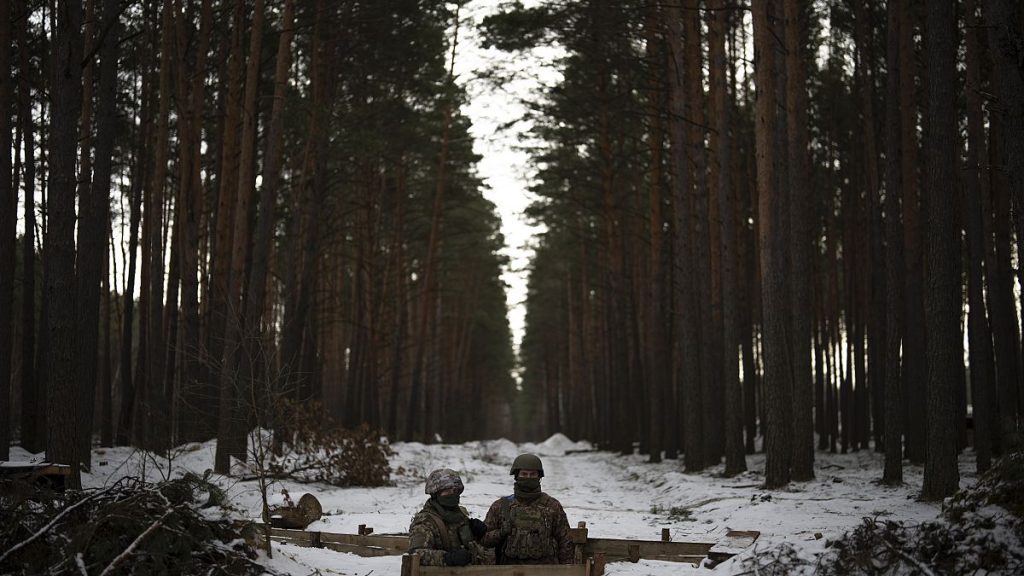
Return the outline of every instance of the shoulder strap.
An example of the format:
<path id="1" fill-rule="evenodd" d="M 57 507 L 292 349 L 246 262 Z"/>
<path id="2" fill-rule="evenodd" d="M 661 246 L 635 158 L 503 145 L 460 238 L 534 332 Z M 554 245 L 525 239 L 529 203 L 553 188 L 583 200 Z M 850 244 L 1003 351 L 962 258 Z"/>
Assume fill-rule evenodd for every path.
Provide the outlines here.
<path id="1" fill-rule="evenodd" d="M 441 536 L 441 543 L 444 550 L 449 550 L 452 548 L 449 534 L 446 526 L 442 518 L 434 512 L 427 512 L 428 517 L 430 517 Z"/>

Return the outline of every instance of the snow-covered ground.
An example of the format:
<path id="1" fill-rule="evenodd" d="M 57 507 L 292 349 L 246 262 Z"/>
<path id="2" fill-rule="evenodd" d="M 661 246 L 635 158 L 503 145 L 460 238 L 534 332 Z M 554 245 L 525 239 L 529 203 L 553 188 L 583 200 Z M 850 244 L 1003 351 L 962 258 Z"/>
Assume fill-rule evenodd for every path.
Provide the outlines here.
<path id="1" fill-rule="evenodd" d="M 626 457 L 604 452 L 581 452 L 591 446 L 556 434 L 541 444 L 515 444 L 506 440 L 476 441 L 458 445 L 394 444 L 392 486 L 379 488 L 338 488 L 326 485 L 277 482 L 275 492 L 285 487 L 291 493 L 312 492 L 323 505 L 324 519 L 309 526 L 310 530 L 355 533 L 360 523 L 372 527 L 375 533 L 406 533 L 412 516 L 424 502 L 423 479 L 433 468 L 450 467 L 461 472 L 466 488 L 461 501 L 473 516 L 482 518 L 495 498 L 512 493 L 509 465 L 519 452 L 535 452 L 543 458 L 545 471 L 542 488 L 562 502 L 572 526 L 585 520 L 591 537 L 660 539 L 662 528 L 670 528 L 673 541 L 715 541 L 729 530 L 760 530 L 761 537 L 745 556 L 785 541 L 795 545 L 803 557 L 824 551 L 826 542 L 855 527 L 863 517 L 880 517 L 914 523 L 938 518 L 941 505 L 916 501 L 922 482 L 922 467 L 906 465 L 904 486 L 893 488 L 881 485 L 882 455 L 866 451 L 844 455 L 816 453 L 816 480 L 792 485 L 785 491 L 762 490 L 764 455 L 747 456 L 749 472 L 734 478 L 723 478 L 721 466 L 696 475 L 681 473 L 681 460 L 649 465 L 641 455 Z M 213 467 L 215 442 L 178 448 L 171 462 L 127 448 L 95 449 L 92 472 L 82 474 L 85 487 L 101 487 L 125 476 L 144 476 L 151 481 L 180 476 L 190 471 L 199 474 Z M 400 575 L 400 557 L 363 558 L 349 554 L 274 543 L 274 558 L 263 562 L 281 572 L 293 574 Z M 638 563 L 609 563 L 607 574 L 632 575 L 708 574 L 707 570 L 684 564 L 643 560 Z M 259 517 L 260 499 L 255 482 L 212 476 L 226 490 L 239 514 L 255 519 Z M 961 488 L 975 483 L 973 452 L 968 451 L 960 459 Z M 714 569 L 719 574 L 742 572 L 741 556 Z M 14 448 L 13 460 L 42 459 Z"/>

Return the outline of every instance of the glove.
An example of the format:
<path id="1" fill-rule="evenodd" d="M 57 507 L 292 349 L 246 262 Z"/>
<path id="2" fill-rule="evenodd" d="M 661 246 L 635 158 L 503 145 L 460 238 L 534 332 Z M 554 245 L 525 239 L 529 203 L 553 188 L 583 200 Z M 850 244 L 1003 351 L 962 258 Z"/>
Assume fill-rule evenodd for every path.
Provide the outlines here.
<path id="1" fill-rule="evenodd" d="M 473 555 L 467 550 L 463 548 L 445 552 L 444 559 L 446 566 L 464 566 L 470 564 Z"/>
<path id="2" fill-rule="evenodd" d="M 487 532 L 487 528 L 486 524 L 482 521 L 478 519 L 473 518 L 469 520 L 469 525 L 473 535 L 475 539 L 479 540 Z"/>

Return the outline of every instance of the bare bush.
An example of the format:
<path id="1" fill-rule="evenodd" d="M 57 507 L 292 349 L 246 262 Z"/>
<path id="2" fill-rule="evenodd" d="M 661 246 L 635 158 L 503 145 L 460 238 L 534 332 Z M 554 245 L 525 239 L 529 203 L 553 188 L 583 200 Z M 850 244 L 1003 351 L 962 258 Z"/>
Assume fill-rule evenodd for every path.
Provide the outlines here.
<path id="1" fill-rule="evenodd" d="M 358 486 L 383 486 L 391 484 L 389 457 L 395 453 L 378 432 L 364 425 L 352 430 L 340 427 L 325 412 L 321 404 L 314 402 L 299 403 L 284 400 L 279 406 L 276 422 L 283 423 L 287 431 L 280 446 L 268 456 L 266 468 L 269 476 L 278 479 L 289 479 L 301 482 L 322 482 L 341 487 Z"/>

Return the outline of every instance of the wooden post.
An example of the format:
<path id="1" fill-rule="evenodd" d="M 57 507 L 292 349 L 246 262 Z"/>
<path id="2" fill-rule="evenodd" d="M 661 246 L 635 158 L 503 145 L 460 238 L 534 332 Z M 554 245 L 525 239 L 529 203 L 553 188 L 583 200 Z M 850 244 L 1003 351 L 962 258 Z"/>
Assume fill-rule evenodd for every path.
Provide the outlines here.
<path id="1" fill-rule="evenodd" d="M 628 557 L 631 563 L 636 563 L 640 560 L 640 544 L 628 544 Z"/>
<path id="2" fill-rule="evenodd" d="M 418 576 L 420 571 L 420 556 L 417 554 L 405 554 L 402 558 L 401 576 Z"/>
<path id="3" fill-rule="evenodd" d="M 604 552 L 598 552 L 594 554 L 592 572 L 593 576 L 603 576 L 605 572 L 606 561 L 606 557 Z"/>
<path id="4" fill-rule="evenodd" d="M 584 547 L 587 543 L 588 537 L 588 532 L 586 526 L 586 522 L 580 521 L 576 529 L 570 529 L 570 538 L 574 545 L 574 564 L 582 564 L 584 561 Z"/>
<path id="5" fill-rule="evenodd" d="M 663 528 L 662 530 L 662 534 L 661 536 L 662 542 L 669 542 L 671 541 L 670 530 L 669 528 Z"/>

